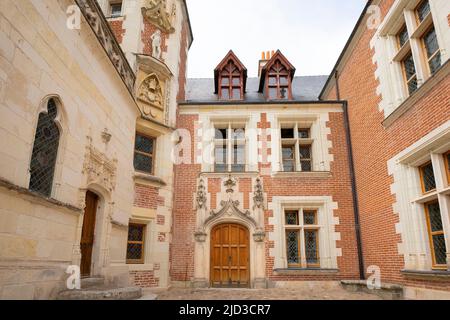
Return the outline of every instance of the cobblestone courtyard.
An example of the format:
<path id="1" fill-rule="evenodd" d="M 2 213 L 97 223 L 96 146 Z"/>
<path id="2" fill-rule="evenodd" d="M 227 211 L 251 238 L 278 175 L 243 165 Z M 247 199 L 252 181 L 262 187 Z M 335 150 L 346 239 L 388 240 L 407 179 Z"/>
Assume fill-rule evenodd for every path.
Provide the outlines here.
<path id="1" fill-rule="evenodd" d="M 186 289 L 174 288 L 163 291 L 145 291 L 144 295 L 157 294 L 157 300 L 382 300 L 378 296 L 360 292 L 349 292 L 340 287 L 332 287 L 330 288 L 280 288 L 255 290 L 243 289 Z"/>

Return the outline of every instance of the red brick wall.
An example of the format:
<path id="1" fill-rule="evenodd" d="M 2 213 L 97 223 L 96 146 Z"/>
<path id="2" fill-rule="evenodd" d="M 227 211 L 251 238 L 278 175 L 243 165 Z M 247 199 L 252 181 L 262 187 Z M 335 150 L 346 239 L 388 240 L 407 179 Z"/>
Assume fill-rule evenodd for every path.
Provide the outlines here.
<path id="1" fill-rule="evenodd" d="M 433 288 L 445 288 L 450 290 L 448 281 L 433 282 L 429 281 L 411 281 L 402 276 L 400 272 L 404 266 L 403 256 L 399 256 L 397 246 L 401 240 L 395 229 L 395 224 L 399 222 L 399 218 L 393 211 L 392 206 L 395 201 L 395 196 L 391 195 L 390 186 L 393 182 L 392 177 L 388 175 L 387 161 L 441 124 L 450 119 L 450 79 L 447 77 L 388 129 L 384 129 L 381 123 L 384 119 L 383 113 L 379 111 L 378 106 L 380 98 L 376 93 L 378 82 L 373 75 L 377 67 L 372 62 L 373 52 L 370 48 L 369 43 L 374 34 L 374 30 L 366 30 L 362 36 L 340 75 L 339 82 L 341 99 L 348 100 L 352 142 L 353 142 L 356 177 L 360 207 L 362 236 L 365 266 L 375 265 L 381 268 L 382 281 L 408 284 Z M 383 16 L 392 4 L 394 0 L 384 0 L 381 5 Z M 327 98 L 331 99 L 335 98 L 334 87 Z"/>
<path id="2" fill-rule="evenodd" d="M 123 29 L 123 20 L 112 20 L 108 21 L 113 32 L 116 38 L 120 45 L 122 43 L 124 34 L 125 34 L 125 29 Z"/>
<path id="3" fill-rule="evenodd" d="M 194 164 L 175 165 L 173 210 L 172 241 L 170 245 L 171 256 L 170 254 L 171 264 L 171 268 L 170 272 L 172 281 L 189 281 L 193 275 L 194 243 L 193 235 L 195 231 L 196 215 L 193 204 L 197 185 L 197 178 L 201 170 L 201 166 Z M 187 116 L 183 115 L 178 117 L 177 122 L 177 128 L 189 130 L 191 135 L 191 145 L 195 147 L 195 122 L 198 121 L 198 116 Z M 194 159 L 194 148 L 191 148 L 191 159 Z"/>
<path id="4" fill-rule="evenodd" d="M 164 198 L 159 196 L 159 189 L 155 187 L 137 184 L 135 186 L 135 191 L 134 195 L 135 197 L 134 202 L 134 206 L 141 208 L 152 209 L 157 209 L 158 206 L 164 206 Z"/>
<path id="5" fill-rule="evenodd" d="M 181 37 L 180 55 L 179 66 L 179 76 L 178 81 L 179 85 L 179 89 L 177 97 L 177 101 L 184 101 L 185 99 L 186 82 L 187 72 L 187 59 L 188 41 L 189 25 L 187 21 L 185 21 L 182 26 Z"/>

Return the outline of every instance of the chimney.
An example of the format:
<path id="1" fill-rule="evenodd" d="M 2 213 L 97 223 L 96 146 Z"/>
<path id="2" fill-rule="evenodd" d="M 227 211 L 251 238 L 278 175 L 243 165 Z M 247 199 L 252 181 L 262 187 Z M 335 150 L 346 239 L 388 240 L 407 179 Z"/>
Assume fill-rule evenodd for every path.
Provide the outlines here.
<path id="1" fill-rule="evenodd" d="M 263 51 L 261 56 L 261 60 L 259 61 L 258 72 L 258 77 L 262 76 L 261 75 L 261 71 L 262 69 L 272 57 L 275 53 L 275 51 L 269 51 L 265 52 Z"/>

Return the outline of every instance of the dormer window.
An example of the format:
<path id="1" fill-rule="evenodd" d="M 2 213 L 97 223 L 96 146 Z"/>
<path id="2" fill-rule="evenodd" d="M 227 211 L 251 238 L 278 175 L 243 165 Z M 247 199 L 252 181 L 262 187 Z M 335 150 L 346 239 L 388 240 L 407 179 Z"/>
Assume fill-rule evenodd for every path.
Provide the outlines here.
<path id="1" fill-rule="evenodd" d="M 268 99 L 273 100 L 288 100 L 290 93 L 289 77 L 289 73 L 286 67 L 279 61 L 278 61 L 270 68 L 268 76 Z"/>
<path id="2" fill-rule="evenodd" d="M 247 78 L 247 70 L 231 50 L 227 55 L 217 67 L 215 70 L 215 92 L 220 100 L 241 100 L 244 98 L 246 82 Z"/>
<path id="3" fill-rule="evenodd" d="M 292 100 L 292 81 L 295 73 L 295 69 L 281 53 L 282 52 L 278 51 L 272 55 L 269 61 L 262 67 L 260 77 L 260 85 L 259 92 L 264 93 L 267 100 Z"/>

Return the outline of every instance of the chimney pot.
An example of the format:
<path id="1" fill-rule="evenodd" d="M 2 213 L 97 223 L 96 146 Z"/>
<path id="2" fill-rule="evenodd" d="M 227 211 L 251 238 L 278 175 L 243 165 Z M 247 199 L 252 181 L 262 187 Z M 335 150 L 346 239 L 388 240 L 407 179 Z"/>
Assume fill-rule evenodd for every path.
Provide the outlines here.
<path id="1" fill-rule="evenodd" d="M 266 58 L 266 60 L 270 60 L 271 58 L 271 56 L 270 51 L 267 51 Z"/>

